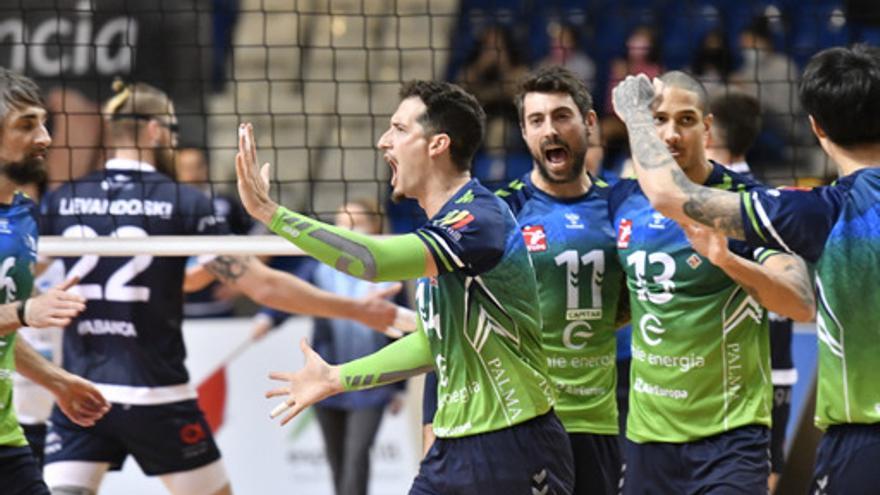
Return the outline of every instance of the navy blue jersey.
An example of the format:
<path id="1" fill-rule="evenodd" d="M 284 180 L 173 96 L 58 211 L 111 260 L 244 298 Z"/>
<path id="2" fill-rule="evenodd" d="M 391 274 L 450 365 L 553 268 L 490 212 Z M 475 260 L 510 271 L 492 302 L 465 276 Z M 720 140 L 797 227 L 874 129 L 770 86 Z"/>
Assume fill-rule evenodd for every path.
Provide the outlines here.
<path id="1" fill-rule="evenodd" d="M 104 386 L 102 390 L 110 401 L 145 405 L 194 398 L 194 393 L 187 388 L 188 374 L 183 364 L 186 354 L 181 332 L 183 295 L 182 287 L 186 258 L 143 255 L 132 257 L 101 257 L 88 255 L 78 258 L 63 258 L 67 274 L 80 276 L 79 292 L 87 299 L 86 309 L 64 331 L 63 360 L 65 368 Z M 41 229 L 44 234 L 77 238 L 101 236 L 148 238 L 157 235 L 225 234 L 229 231 L 223 218 L 215 215 L 210 199 L 196 189 L 176 183 L 147 164 L 119 159 L 108 161 L 105 171 L 99 171 L 61 187 L 47 196 L 42 203 Z"/>
<path id="2" fill-rule="evenodd" d="M 616 396 L 616 349 L 615 320 L 623 282 L 623 272 L 616 255 L 616 239 L 608 214 L 608 195 L 610 188 L 605 182 L 594 180 L 591 188 L 583 195 L 571 198 L 557 198 L 538 189 L 527 174 L 520 180 L 516 180 L 495 193 L 509 204 L 518 222 L 536 270 L 542 321 L 542 339 L 550 374 L 558 395 L 555 411 L 568 432 L 616 435 L 618 431 Z"/>
<path id="3" fill-rule="evenodd" d="M 759 189 L 742 195 L 741 212 L 747 241 L 754 245 L 768 245 L 799 254 L 808 261 L 816 263 L 817 312 L 817 331 L 819 339 L 819 377 L 817 393 L 816 422 L 822 428 L 836 424 L 880 422 L 880 388 L 873 372 L 880 349 L 880 328 L 877 324 L 880 304 L 877 282 L 880 275 L 880 168 L 866 168 L 842 178 L 833 185 L 807 191 L 791 190 Z"/>

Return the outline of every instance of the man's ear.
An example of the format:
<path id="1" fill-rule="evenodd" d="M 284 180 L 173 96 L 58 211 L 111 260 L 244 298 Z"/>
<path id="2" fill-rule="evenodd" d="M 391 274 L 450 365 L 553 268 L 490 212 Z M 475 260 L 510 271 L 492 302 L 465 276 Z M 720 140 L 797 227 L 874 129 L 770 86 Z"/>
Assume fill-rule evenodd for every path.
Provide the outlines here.
<path id="1" fill-rule="evenodd" d="M 814 134 L 820 139 L 827 138 L 827 134 L 818 124 L 812 115 L 808 116 L 810 122 L 811 128 Z"/>
<path id="2" fill-rule="evenodd" d="M 449 150 L 451 143 L 451 139 L 447 133 L 439 133 L 434 135 L 430 138 L 428 150 L 431 157 L 434 158 Z"/>
<path id="3" fill-rule="evenodd" d="M 153 143 L 159 142 L 163 127 L 156 119 L 152 119 L 147 122 L 145 127 L 147 134 L 148 142 Z"/>

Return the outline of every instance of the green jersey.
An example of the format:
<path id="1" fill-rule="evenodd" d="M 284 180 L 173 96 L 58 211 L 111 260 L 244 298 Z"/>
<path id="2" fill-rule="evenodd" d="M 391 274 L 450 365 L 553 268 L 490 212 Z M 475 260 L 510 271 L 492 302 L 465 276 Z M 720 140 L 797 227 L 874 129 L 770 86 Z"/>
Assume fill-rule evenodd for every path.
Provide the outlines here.
<path id="1" fill-rule="evenodd" d="M 880 266 L 877 255 L 880 242 L 880 168 L 866 168 L 843 177 L 832 186 L 817 188 L 812 191 L 761 189 L 743 195 L 742 217 L 747 241 L 753 245 L 765 245 L 791 251 L 816 264 L 817 333 L 819 340 L 818 386 L 815 422 L 819 428 L 842 424 L 880 424 L 880 390 L 875 371 L 880 344 L 880 328 L 876 314 L 880 298 L 877 289 Z"/>
<path id="2" fill-rule="evenodd" d="M 553 391 L 547 375 L 546 360 L 541 345 L 537 284 L 533 267 L 515 219 L 507 206 L 474 179 L 460 189 L 417 233 L 432 253 L 440 275 L 419 280 L 416 296 L 421 329 L 426 332 L 434 358 L 438 384 L 438 407 L 432 427 L 438 437 L 461 437 L 498 430 L 526 421 L 549 411 L 554 401 Z"/>
<path id="3" fill-rule="evenodd" d="M 19 193 L 14 198 L 12 205 L 0 205 L 0 303 L 8 303 L 30 297 L 33 286 L 33 265 L 36 260 L 36 241 L 38 233 L 34 203 L 25 196 Z M 28 445 L 14 411 L 12 398 L 15 363 L 14 352 L 16 341 L 16 332 L 0 337 L 0 446 L 16 447 Z"/>
<path id="4" fill-rule="evenodd" d="M 539 299 L 543 324 L 543 345 L 547 358 L 548 370 L 558 395 L 555 411 L 568 432 L 616 435 L 618 431 L 615 319 L 623 280 L 623 273 L 616 256 L 615 236 L 608 217 L 608 185 L 594 180 L 594 186 L 581 197 L 560 199 L 536 189 L 528 174 L 495 193 L 509 204 L 516 217 L 538 274 Z"/>
<path id="5" fill-rule="evenodd" d="M 635 181 L 623 181 L 614 187 L 610 202 L 611 214 L 616 231 L 619 257 L 627 276 L 632 315 L 632 351 L 630 405 L 627 427 L 627 437 L 635 442 L 689 442 L 722 433 L 741 426 L 770 424 L 772 393 L 767 313 L 759 304 L 721 270 L 693 250 L 682 229 L 674 222 L 654 210 Z M 715 164 L 706 185 L 729 189 L 744 189 L 757 186 L 753 181 Z M 764 250 L 754 254 L 744 243 L 731 241 L 730 249 L 743 257 L 758 256 L 760 262 L 775 253 Z"/>

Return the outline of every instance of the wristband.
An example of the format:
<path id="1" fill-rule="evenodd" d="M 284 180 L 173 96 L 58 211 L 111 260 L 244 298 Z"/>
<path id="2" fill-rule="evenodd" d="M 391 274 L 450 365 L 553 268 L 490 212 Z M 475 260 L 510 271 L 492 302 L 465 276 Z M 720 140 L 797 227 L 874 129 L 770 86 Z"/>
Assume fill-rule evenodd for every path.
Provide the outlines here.
<path id="1" fill-rule="evenodd" d="M 26 299 L 21 300 L 18 305 L 16 311 L 19 321 L 22 326 L 28 326 L 25 316 L 27 303 L 29 300 L 29 298 L 24 298 Z"/>

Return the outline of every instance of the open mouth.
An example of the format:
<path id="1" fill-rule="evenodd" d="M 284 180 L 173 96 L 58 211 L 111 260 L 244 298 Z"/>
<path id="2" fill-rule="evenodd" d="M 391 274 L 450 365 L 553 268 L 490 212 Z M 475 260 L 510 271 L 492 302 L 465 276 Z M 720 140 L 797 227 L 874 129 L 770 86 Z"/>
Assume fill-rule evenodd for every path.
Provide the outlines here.
<path id="1" fill-rule="evenodd" d="M 681 151 L 679 149 L 671 147 L 669 147 L 668 150 L 670 154 L 674 157 L 678 157 L 681 155 Z"/>
<path id="2" fill-rule="evenodd" d="M 546 162 L 551 164 L 558 165 L 565 164 L 568 160 L 570 155 L 568 149 L 562 146 L 556 145 L 549 145 L 543 148 L 544 157 Z"/>
<path id="3" fill-rule="evenodd" d="M 47 156 L 47 150 L 40 150 L 30 153 L 30 157 L 31 159 L 40 160 L 45 160 Z"/>
<path id="4" fill-rule="evenodd" d="M 391 169 L 392 173 L 390 180 L 390 185 L 394 188 L 396 185 L 398 175 L 397 173 L 398 169 L 396 161 L 387 153 L 383 155 L 383 159 L 384 159 Z"/>

